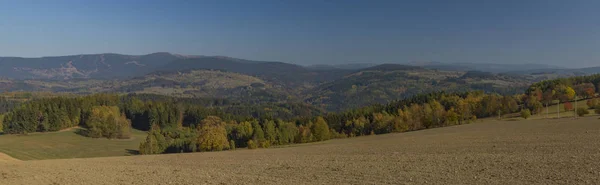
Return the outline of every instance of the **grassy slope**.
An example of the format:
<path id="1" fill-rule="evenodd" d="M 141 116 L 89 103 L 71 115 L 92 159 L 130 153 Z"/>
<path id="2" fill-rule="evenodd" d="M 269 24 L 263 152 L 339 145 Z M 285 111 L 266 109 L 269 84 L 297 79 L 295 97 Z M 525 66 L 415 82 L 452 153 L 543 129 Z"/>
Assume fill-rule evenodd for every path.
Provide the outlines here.
<path id="1" fill-rule="evenodd" d="M 560 109 L 560 116 L 561 118 L 568 117 L 573 117 L 575 114 L 575 110 L 570 111 L 565 111 L 564 107 L 564 103 L 561 103 L 559 108 L 556 107 L 559 105 L 552 105 L 548 107 L 548 118 L 557 118 L 558 114 L 557 113 L 558 108 Z M 577 103 L 577 107 L 584 108 L 588 108 L 587 104 L 586 106 L 587 100 L 579 100 Z M 542 113 L 538 115 L 533 115 L 532 118 L 535 119 L 539 119 L 546 118 L 546 109 L 544 109 Z M 590 109 L 590 115 L 595 115 L 594 110 Z M 575 102 L 571 102 L 574 108 L 575 109 Z"/>
<path id="2" fill-rule="evenodd" d="M 102 138 L 96 139 L 86 137 L 76 134 L 74 129 L 67 131 L 48 133 L 36 133 L 24 136 L 16 135 L 0 135 L 0 152 L 4 153 L 18 159 L 23 160 L 59 159 L 64 158 L 79 158 L 94 157 L 117 156 L 131 155 L 131 152 L 137 151 L 139 144 L 146 136 L 145 132 L 134 130 L 132 134 L 134 138 L 126 140 L 111 140 Z"/>

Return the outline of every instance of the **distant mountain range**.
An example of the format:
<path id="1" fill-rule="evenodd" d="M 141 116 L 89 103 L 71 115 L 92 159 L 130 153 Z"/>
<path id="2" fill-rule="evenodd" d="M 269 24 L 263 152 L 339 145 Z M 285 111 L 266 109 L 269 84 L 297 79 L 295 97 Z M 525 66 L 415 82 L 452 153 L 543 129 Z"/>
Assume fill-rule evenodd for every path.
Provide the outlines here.
<path id="1" fill-rule="evenodd" d="M 182 58 L 182 56 L 173 55 L 169 53 L 155 53 L 151 54 L 138 56 L 115 54 L 102 54 L 80 55 L 34 58 L 4 57 L 0 57 L 0 76 L 15 79 L 62 79 L 85 78 L 94 78 L 101 79 L 133 77 L 154 71 L 156 69 L 174 60 Z"/>
<path id="2" fill-rule="evenodd" d="M 436 62 L 415 62 L 404 64 L 379 64 L 361 63 L 337 65 L 323 65 L 303 66 L 281 62 L 248 60 L 219 56 L 190 56 L 167 53 L 155 53 L 146 55 L 99 54 L 34 58 L 0 57 L 0 91 L 42 91 L 65 92 L 85 94 L 103 92 L 130 93 L 147 93 L 186 97 L 209 97 L 226 98 L 248 103 L 275 102 L 303 102 L 328 111 L 337 111 L 377 103 L 383 103 L 417 94 L 443 90 L 450 92 L 478 90 L 503 94 L 512 94 L 522 92 L 533 82 L 563 77 L 600 73 L 600 67 L 576 69 L 567 69 L 554 66 L 533 64 L 480 64 L 464 63 L 452 64 Z"/>

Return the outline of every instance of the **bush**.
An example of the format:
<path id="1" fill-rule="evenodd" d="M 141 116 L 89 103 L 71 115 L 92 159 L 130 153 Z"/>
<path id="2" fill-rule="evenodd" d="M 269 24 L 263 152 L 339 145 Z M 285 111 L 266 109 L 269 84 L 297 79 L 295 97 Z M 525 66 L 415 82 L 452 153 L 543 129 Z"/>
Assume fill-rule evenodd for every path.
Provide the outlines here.
<path id="1" fill-rule="evenodd" d="M 336 138 L 336 139 L 341 138 L 345 138 L 349 137 L 347 135 L 343 133 L 339 133 L 337 132 L 333 129 L 331 129 L 330 132 L 331 138 Z"/>
<path id="2" fill-rule="evenodd" d="M 595 98 L 587 100 L 587 103 L 588 107 L 595 107 L 600 104 L 599 100 L 598 98 Z"/>
<path id="3" fill-rule="evenodd" d="M 531 113 L 529 109 L 523 109 L 521 112 L 521 117 L 525 119 L 528 119 L 531 115 Z"/>
<path id="4" fill-rule="evenodd" d="M 235 141 L 234 140 L 230 140 L 230 150 L 235 150 L 236 148 Z"/>
<path id="5" fill-rule="evenodd" d="M 258 147 L 254 141 L 253 140 L 249 140 L 247 143 L 248 149 L 254 149 L 258 148 Z"/>
<path id="6" fill-rule="evenodd" d="M 260 142 L 259 145 L 260 148 L 269 148 L 270 146 L 270 142 L 265 140 L 265 141 Z"/>
<path id="7" fill-rule="evenodd" d="M 573 106 L 571 102 L 566 102 L 563 104 L 564 106 L 565 111 L 569 111 L 573 110 Z"/>
<path id="8" fill-rule="evenodd" d="M 590 113 L 588 109 L 586 108 L 578 108 L 577 111 L 576 110 L 578 116 L 582 117 Z"/>

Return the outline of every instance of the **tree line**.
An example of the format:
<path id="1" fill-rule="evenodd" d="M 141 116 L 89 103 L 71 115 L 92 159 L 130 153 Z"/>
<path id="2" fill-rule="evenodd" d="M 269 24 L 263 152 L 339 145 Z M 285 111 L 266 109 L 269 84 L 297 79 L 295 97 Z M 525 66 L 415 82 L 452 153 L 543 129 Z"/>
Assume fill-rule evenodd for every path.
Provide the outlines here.
<path id="1" fill-rule="evenodd" d="M 178 128 L 185 126 L 197 125 L 203 119 L 212 115 L 228 120 L 242 121 L 250 118 L 273 119 L 280 119 L 289 120 L 295 117 L 309 117 L 320 114 L 322 112 L 303 103 L 250 105 L 232 103 L 219 99 L 212 100 L 204 98 L 199 99 L 191 98 L 176 98 L 158 95 L 138 94 L 120 95 L 110 94 L 93 94 L 95 95 L 69 97 L 64 96 L 37 98 L 10 106 L 1 122 L 4 132 L 10 134 L 23 134 L 35 132 L 50 132 L 73 127 L 80 126 L 88 130 L 81 134 L 92 137 L 111 137 L 125 134 L 113 133 L 119 130 L 123 131 L 128 129 L 120 129 L 124 118 L 131 122 L 130 127 L 137 129 L 147 131 L 151 129 L 152 125 L 156 125 L 162 128 L 169 127 Z M 109 119 L 114 121 L 107 123 Z"/>
<path id="2" fill-rule="evenodd" d="M 80 125 L 86 129 L 85 135 L 91 137 L 128 138 L 131 128 L 148 131 L 147 137 L 139 146 L 140 154 L 147 154 L 214 151 L 233 149 L 242 147 L 253 148 L 267 148 L 272 146 L 320 141 L 337 138 L 410 131 L 470 123 L 479 118 L 498 117 L 520 112 L 524 115 L 527 111 L 534 114 L 538 114 L 553 101 L 566 102 L 577 96 L 589 98 L 594 97 L 597 86 L 592 85 L 600 80 L 599 76 L 575 78 L 568 80 L 545 81 L 531 86 L 526 94 L 512 95 L 487 94 L 482 91 L 455 93 L 439 92 L 419 95 L 385 104 L 377 104 L 341 112 L 326 113 L 302 103 L 248 105 L 219 100 L 184 98 L 138 94 L 120 95 L 108 94 L 99 94 L 76 97 L 57 97 L 36 99 L 22 103 L 5 114 L 2 124 L 5 133 L 14 134 L 55 131 Z M 590 99 L 589 104 L 598 105 L 598 100 Z"/>
<path id="3" fill-rule="evenodd" d="M 595 109 L 600 114 L 600 105 L 595 93 L 600 91 L 600 74 L 583 76 L 543 81 L 532 84 L 528 89 L 525 95 L 523 95 L 523 100 L 532 113 L 540 113 L 551 104 L 559 104 L 563 103 L 564 109 L 568 111 L 572 110 L 576 111 L 578 115 L 585 115 L 588 109 Z M 571 102 L 580 100 L 582 99 L 587 99 L 587 108 L 576 108 L 581 110 L 575 110 Z"/>
<path id="4" fill-rule="evenodd" d="M 321 116 L 309 117 L 299 117 L 288 120 L 250 117 L 244 120 L 237 120 L 211 115 L 194 117 L 194 110 L 187 109 L 183 114 L 182 124 L 178 124 L 174 126 L 155 124 L 151 125 L 146 140 L 140 144 L 140 154 L 147 154 L 215 151 L 246 147 L 251 149 L 256 148 L 266 148 L 276 145 L 283 145 L 295 143 L 304 143 L 328 140 L 332 138 L 340 138 L 397 132 L 402 132 L 470 123 L 481 117 L 500 116 L 517 112 L 521 110 L 519 96 L 503 96 L 495 94 L 486 94 L 482 92 L 452 93 L 439 92 L 421 95 L 415 97 L 386 104 L 378 104 L 348 111 L 337 113 L 329 113 Z"/>

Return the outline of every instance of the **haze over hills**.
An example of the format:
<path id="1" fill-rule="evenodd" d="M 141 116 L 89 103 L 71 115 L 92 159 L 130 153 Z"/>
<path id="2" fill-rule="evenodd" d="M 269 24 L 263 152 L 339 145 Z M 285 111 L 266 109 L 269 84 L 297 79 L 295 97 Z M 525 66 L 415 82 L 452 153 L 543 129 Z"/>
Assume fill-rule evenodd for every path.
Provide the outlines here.
<path id="1" fill-rule="evenodd" d="M 113 78 L 123 78 L 132 77 L 151 72 L 157 68 L 164 65 L 168 62 L 181 58 L 181 56 L 174 55 L 167 53 L 155 53 L 151 54 L 138 56 L 131 55 L 111 54 L 99 54 L 79 55 L 31 58 L 9 57 L 0 57 L 0 74 L 2 77 L 16 79 L 61 79 L 84 78 L 106 79 Z"/>
<path id="2" fill-rule="evenodd" d="M 375 103 L 382 103 L 423 93 L 439 91 L 459 92 L 473 90 L 480 90 L 493 93 L 508 94 L 524 91 L 528 84 L 539 81 L 561 77 L 591 74 L 600 72 L 600 68 L 566 69 L 548 65 L 526 64 L 479 64 L 463 63 L 455 64 L 436 62 L 414 62 L 406 64 L 383 64 L 361 63 L 337 65 L 317 65 L 304 67 L 299 65 L 281 62 L 247 60 L 221 56 L 180 55 L 162 52 L 145 55 L 98 54 L 34 58 L 0 57 L 0 91 L 45 91 L 79 93 L 83 94 L 103 92 L 128 93 L 147 93 L 181 97 L 204 97 L 227 98 L 249 103 L 264 102 L 304 102 L 331 111 L 353 108 Z"/>

